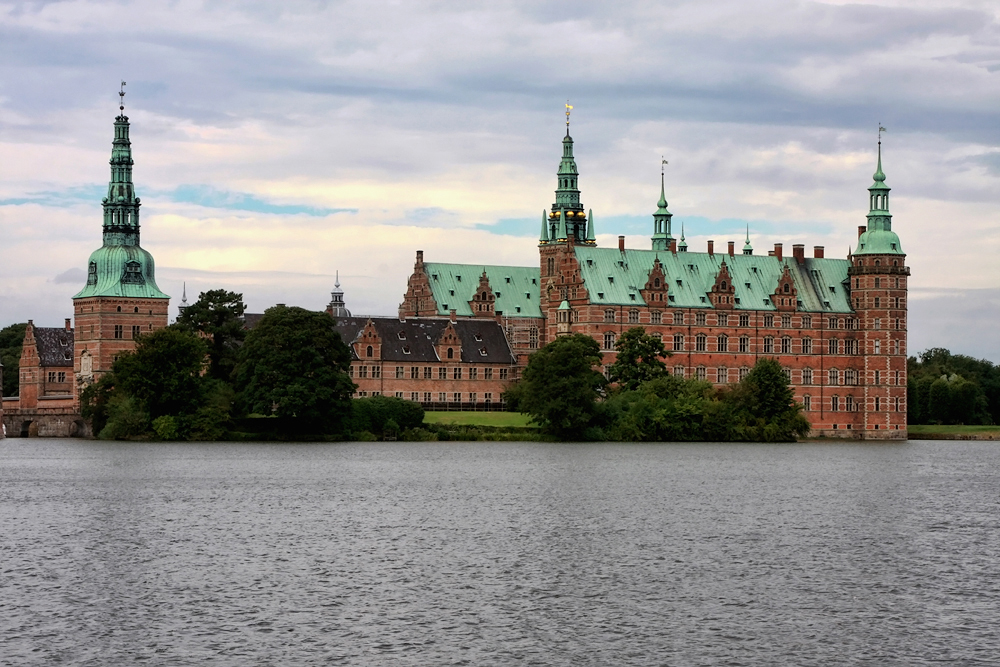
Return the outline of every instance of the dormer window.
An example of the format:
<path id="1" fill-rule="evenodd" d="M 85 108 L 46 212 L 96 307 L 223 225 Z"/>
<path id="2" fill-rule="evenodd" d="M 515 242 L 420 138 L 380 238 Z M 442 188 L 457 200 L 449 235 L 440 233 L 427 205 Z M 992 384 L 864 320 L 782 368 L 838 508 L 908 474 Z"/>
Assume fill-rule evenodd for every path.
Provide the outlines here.
<path id="1" fill-rule="evenodd" d="M 121 280 L 121 284 L 144 284 L 144 279 L 141 272 L 141 265 L 139 262 L 132 260 L 133 261 L 126 262 Z"/>
<path id="2" fill-rule="evenodd" d="M 612 276 L 608 276 L 608 280 L 609 284 L 613 284 L 614 282 L 614 277 Z"/>
<path id="3" fill-rule="evenodd" d="M 87 285 L 97 285 L 97 266 L 96 262 L 90 262 L 88 268 L 88 272 Z"/>
<path id="4" fill-rule="evenodd" d="M 399 340 L 406 340 L 406 335 L 405 331 L 399 331 L 397 335 Z"/>
<path id="5" fill-rule="evenodd" d="M 533 278 L 532 279 L 531 281 L 533 285 L 537 285 L 537 279 Z"/>
<path id="6" fill-rule="evenodd" d="M 434 273 L 432 275 L 432 279 L 435 281 L 439 280 L 438 279 L 438 274 Z"/>
<path id="7" fill-rule="evenodd" d="M 604 297 L 604 293 L 602 292 L 598 292 L 597 295 L 599 299 L 603 299 Z"/>
<path id="8" fill-rule="evenodd" d="M 483 340 L 481 335 L 479 334 L 474 334 L 474 337 L 475 341 L 480 342 Z"/>
<path id="9" fill-rule="evenodd" d="M 509 284 L 511 282 L 511 278 L 510 277 L 506 277 L 505 280 L 505 282 Z"/>
<path id="10" fill-rule="evenodd" d="M 484 347 L 480 349 L 479 352 L 481 356 L 486 357 L 487 355 L 487 349 Z"/>
<path id="11" fill-rule="evenodd" d="M 457 282 L 461 282 L 462 278 L 461 275 L 456 275 L 456 278 Z"/>
<path id="12" fill-rule="evenodd" d="M 678 287 L 682 287 L 683 283 L 681 279 L 677 279 L 676 282 L 676 283 Z"/>
<path id="13" fill-rule="evenodd" d="M 454 296 L 455 295 L 455 291 L 453 289 L 448 291 L 450 296 Z"/>
<path id="14" fill-rule="evenodd" d="M 408 355 L 411 354 L 411 351 L 409 346 L 405 346 L 401 349 L 403 349 L 403 353 Z"/>

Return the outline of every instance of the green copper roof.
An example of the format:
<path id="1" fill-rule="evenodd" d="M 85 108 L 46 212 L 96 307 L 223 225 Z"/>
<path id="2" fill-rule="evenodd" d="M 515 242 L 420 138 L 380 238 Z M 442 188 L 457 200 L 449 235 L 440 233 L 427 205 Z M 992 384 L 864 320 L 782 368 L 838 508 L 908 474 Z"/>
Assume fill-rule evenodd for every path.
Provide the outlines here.
<path id="1" fill-rule="evenodd" d="M 892 216 L 889 210 L 889 193 L 891 189 L 885 184 L 885 175 L 882 169 L 881 160 L 881 142 L 879 142 L 878 151 L 877 169 L 873 177 L 873 185 L 868 188 L 869 194 L 870 209 L 867 217 L 868 221 L 867 230 L 858 238 L 858 246 L 855 255 L 883 254 L 904 255 L 897 233 L 893 232 L 891 222 Z"/>
<path id="2" fill-rule="evenodd" d="M 540 289 L 540 269 L 536 267 L 520 267 L 425 263 L 424 265 L 440 315 L 446 315 L 453 308 L 458 316 L 472 316 L 473 312 L 469 304 L 479 284 L 479 279 L 484 269 L 496 299 L 494 308 L 507 316 L 541 317 L 539 293 Z"/>
<path id="3" fill-rule="evenodd" d="M 88 266 L 87 284 L 73 298 L 101 296 L 156 298 L 170 298 L 159 290 L 155 282 L 155 269 L 152 255 L 140 247 L 140 230 L 139 219 L 140 199 L 135 196 L 132 174 L 133 161 L 131 151 L 128 117 L 123 114 L 115 118 L 112 155 L 110 160 L 111 172 L 107 196 L 102 200 L 103 214 L 103 247 L 92 253 Z"/>
<path id="4" fill-rule="evenodd" d="M 670 242 L 674 239 L 671 234 L 671 223 L 672 215 L 667 208 L 667 203 L 665 196 L 664 176 L 661 171 L 661 190 L 660 197 L 657 203 L 657 211 L 653 214 L 654 220 L 654 233 L 651 238 L 652 244 L 651 246 L 654 251 L 669 251 Z"/>
<path id="5" fill-rule="evenodd" d="M 806 312 L 853 312 L 845 285 L 849 264 L 848 260 L 807 258 L 801 266 L 792 257 L 780 260 L 772 256 L 739 255 L 696 253 L 673 254 L 647 250 L 626 250 L 622 252 L 615 248 L 575 247 L 575 253 L 592 303 L 618 306 L 645 305 L 640 292 L 646 283 L 655 258 L 659 258 L 669 284 L 669 303 L 664 307 L 712 308 L 708 297 L 723 260 L 727 265 L 735 288 L 736 310 L 775 310 L 770 298 L 776 288 L 785 266 L 789 267 L 799 302 L 798 310 Z"/>

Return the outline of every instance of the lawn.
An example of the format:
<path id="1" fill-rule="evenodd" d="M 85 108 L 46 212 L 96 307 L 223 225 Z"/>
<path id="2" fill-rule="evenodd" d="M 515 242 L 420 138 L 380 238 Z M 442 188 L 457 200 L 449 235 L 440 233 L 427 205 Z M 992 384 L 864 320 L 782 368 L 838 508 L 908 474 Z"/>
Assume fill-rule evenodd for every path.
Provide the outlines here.
<path id="1" fill-rule="evenodd" d="M 424 422 L 430 424 L 445 424 L 504 427 L 532 427 L 528 422 L 529 417 L 520 413 L 508 412 L 474 412 L 426 411 Z"/>

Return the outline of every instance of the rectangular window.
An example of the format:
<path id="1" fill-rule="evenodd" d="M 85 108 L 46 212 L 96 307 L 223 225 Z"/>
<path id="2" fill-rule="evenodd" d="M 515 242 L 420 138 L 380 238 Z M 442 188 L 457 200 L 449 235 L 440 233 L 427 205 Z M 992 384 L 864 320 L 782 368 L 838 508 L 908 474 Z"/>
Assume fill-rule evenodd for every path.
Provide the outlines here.
<path id="1" fill-rule="evenodd" d="M 706 325 L 706 313 L 702 312 L 698 312 L 696 315 L 696 324 L 702 326 Z"/>
<path id="2" fill-rule="evenodd" d="M 423 372 L 423 378 L 426 379 L 432 379 L 433 374 L 433 370 L 432 367 L 424 367 Z"/>
<path id="3" fill-rule="evenodd" d="M 763 352 L 766 354 L 770 354 L 774 352 L 774 341 L 773 337 L 768 336 L 764 338 L 763 345 Z"/>
<path id="4" fill-rule="evenodd" d="M 499 370 L 499 379 L 502 380 L 507 380 L 508 378 L 508 370 L 510 370 L 506 368 L 502 368 L 500 369 Z"/>
<path id="5" fill-rule="evenodd" d="M 410 400 L 414 402 L 419 402 L 419 392 L 411 392 L 410 396 Z"/>
<path id="6" fill-rule="evenodd" d="M 684 347 L 684 336 L 681 334 L 674 334 L 673 339 L 673 351 L 683 351 Z"/>
<path id="7" fill-rule="evenodd" d="M 812 354 L 812 338 L 802 338 L 802 354 Z"/>
<path id="8" fill-rule="evenodd" d="M 763 326 L 766 328 L 772 328 L 774 325 L 774 316 L 770 314 L 765 314 L 763 317 Z"/>
<path id="9" fill-rule="evenodd" d="M 813 385 L 813 372 L 811 368 L 807 368 L 802 370 L 802 385 Z"/>
<path id="10" fill-rule="evenodd" d="M 474 367 L 473 367 L 469 369 L 469 379 L 474 380 L 478 379 L 478 368 Z"/>
<path id="11" fill-rule="evenodd" d="M 615 345 L 615 334 L 611 332 L 605 333 L 603 337 L 604 345 L 603 349 L 608 350 L 614 349 Z"/>
<path id="12" fill-rule="evenodd" d="M 661 324 L 661 311 L 652 311 L 650 314 L 651 319 L 651 323 L 656 324 Z"/>
<path id="13" fill-rule="evenodd" d="M 728 326 L 728 315 L 723 313 L 719 313 L 717 317 L 718 326 Z"/>
<path id="14" fill-rule="evenodd" d="M 486 380 L 492 380 L 493 378 L 493 368 L 489 367 L 491 368 L 484 368 L 483 371 L 483 379 Z"/>
<path id="15" fill-rule="evenodd" d="M 750 340 L 748 336 L 741 336 L 739 339 L 739 351 L 744 353 L 749 352 L 750 344 Z"/>
<path id="16" fill-rule="evenodd" d="M 785 378 L 785 381 L 790 384 L 791 382 L 791 370 L 789 369 L 782 369 L 782 372 Z"/>
<path id="17" fill-rule="evenodd" d="M 55 383 L 56 379 L 56 373 L 51 371 L 48 374 L 48 382 L 53 383 Z"/>
<path id="18" fill-rule="evenodd" d="M 360 391 L 356 394 L 360 397 L 367 397 L 368 394 L 367 391 Z"/>
<path id="19" fill-rule="evenodd" d="M 834 395 L 831 399 L 831 411 L 835 412 L 839 411 L 839 397 Z"/>
<path id="20" fill-rule="evenodd" d="M 473 404 L 477 402 L 477 393 L 473 392 L 469 392 L 469 402 Z"/>
<path id="21" fill-rule="evenodd" d="M 431 396 L 432 396 L 431 392 L 424 392 L 423 395 L 423 402 L 426 403 L 430 403 L 432 399 Z"/>
<path id="22" fill-rule="evenodd" d="M 802 315 L 802 328 L 812 328 L 812 319 L 811 315 Z"/>
<path id="23" fill-rule="evenodd" d="M 405 369 L 404 367 L 400 366 L 399 366 L 395 368 L 395 378 L 398 379 L 404 379 Z"/>
<path id="24" fill-rule="evenodd" d="M 716 378 L 718 383 L 728 383 L 728 369 L 725 367 L 719 367 L 717 370 L 717 374 Z"/>
<path id="25" fill-rule="evenodd" d="M 447 373 L 447 368 L 441 366 L 438 370 L 438 379 L 441 380 L 446 380 L 448 376 Z"/>
<path id="26" fill-rule="evenodd" d="M 750 369 L 746 367 L 742 367 L 739 371 L 739 380 L 742 381 L 748 376 Z"/>
<path id="27" fill-rule="evenodd" d="M 828 321 L 828 328 L 831 329 L 836 329 L 837 327 L 837 320 L 834 318 L 829 318 Z"/>
<path id="28" fill-rule="evenodd" d="M 881 373 L 879 370 L 875 370 L 874 373 L 874 384 L 877 385 L 881 384 Z"/>
<path id="29" fill-rule="evenodd" d="M 739 314 L 739 327 L 749 327 L 749 314 Z"/>
<path id="30" fill-rule="evenodd" d="M 880 297 L 874 297 L 874 306 L 875 308 L 879 308 L 880 306 Z"/>
<path id="31" fill-rule="evenodd" d="M 123 325 L 114 325 L 114 339 L 123 339 L 123 335 L 124 329 Z"/>
<path id="32" fill-rule="evenodd" d="M 673 375 L 680 378 L 685 378 L 685 366 L 675 366 Z"/>
<path id="33" fill-rule="evenodd" d="M 707 377 L 707 370 L 704 366 L 699 366 L 696 370 L 696 379 L 704 381 Z"/>
<path id="34" fill-rule="evenodd" d="M 419 379 L 420 377 L 420 367 L 411 367 L 410 370 L 410 378 L 413 379 Z"/>
<path id="35" fill-rule="evenodd" d="M 791 347 L 792 339 L 789 337 L 783 337 L 781 340 L 781 354 L 791 354 Z"/>
<path id="36" fill-rule="evenodd" d="M 484 402 L 488 404 L 491 403 L 492 399 L 492 394 L 491 392 L 488 392 L 484 393 Z"/>
<path id="37" fill-rule="evenodd" d="M 612 309 L 608 309 L 604 311 L 604 322 L 615 322 L 615 311 Z"/>
<path id="38" fill-rule="evenodd" d="M 696 338 L 696 351 L 707 351 L 707 337 L 703 334 L 699 334 Z"/>
<path id="39" fill-rule="evenodd" d="M 717 336 L 717 350 L 720 352 L 724 352 L 728 351 L 728 337 L 724 335 Z"/>
<path id="40" fill-rule="evenodd" d="M 131 328 L 132 334 L 132 338 L 135 339 L 139 337 L 141 332 L 141 326 L 137 325 L 133 325 Z"/>
<path id="41" fill-rule="evenodd" d="M 782 328 L 791 328 L 791 316 L 786 314 L 781 316 L 781 324 Z"/>
<path id="42" fill-rule="evenodd" d="M 381 376 L 381 367 L 379 366 L 373 366 L 372 369 L 372 377 L 375 378 L 380 378 Z"/>
<path id="43" fill-rule="evenodd" d="M 630 324 L 635 324 L 639 323 L 639 310 L 630 310 L 628 316 L 628 320 Z"/>
<path id="44" fill-rule="evenodd" d="M 359 373 L 358 377 L 361 378 L 366 378 L 368 377 L 368 373 L 369 367 L 367 366 L 359 366 L 358 369 Z"/>
<path id="45" fill-rule="evenodd" d="M 874 400 L 874 408 L 876 412 L 880 411 L 881 409 L 881 402 L 880 397 L 876 396 Z"/>
<path id="46" fill-rule="evenodd" d="M 806 394 L 803 398 L 803 407 L 804 411 L 811 411 L 811 396 Z"/>
<path id="47" fill-rule="evenodd" d="M 395 393 L 395 397 L 398 398 L 402 399 L 404 396 L 402 391 L 398 391 L 396 392 Z"/>
<path id="48" fill-rule="evenodd" d="M 832 355 L 837 354 L 838 347 L 838 343 L 837 339 L 830 339 L 828 342 L 828 353 Z"/>
<path id="49" fill-rule="evenodd" d="M 453 395 L 453 402 L 456 403 L 461 403 L 461 393 L 459 392 L 454 392 Z"/>
<path id="50" fill-rule="evenodd" d="M 438 402 L 443 403 L 447 402 L 446 393 L 444 392 L 439 392 L 438 395 Z"/>
<path id="51" fill-rule="evenodd" d="M 534 349 L 538 348 L 539 342 L 539 331 L 537 327 L 531 327 L 529 330 L 529 348 Z"/>
<path id="52" fill-rule="evenodd" d="M 846 369 L 844 375 L 846 385 L 857 385 L 857 371 L 854 369 Z"/>
<path id="53" fill-rule="evenodd" d="M 462 371 L 461 367 L 457 367 L 453 368 L 453 378 L 454 380 L 458 380 L 462 379 Z"/>
<path id="54" fill-rule="evenodd" d="M 852 396 L 846 396 L 845 399 L 845 411 L 849 412 L 853 412 L 855 410 L 854 397 Z"/>
<path id="55" fill-rule="evenodd" d="M 673 313 L 673 321 L 674 325 L 684 325 L 684 312 L 678 311 Z"/>
<path id="56" fill-rule="evenodd" d="M 828 385 L 838 385 L 838 373 L 837 369 L 830 369 L 828 372 Z"/>

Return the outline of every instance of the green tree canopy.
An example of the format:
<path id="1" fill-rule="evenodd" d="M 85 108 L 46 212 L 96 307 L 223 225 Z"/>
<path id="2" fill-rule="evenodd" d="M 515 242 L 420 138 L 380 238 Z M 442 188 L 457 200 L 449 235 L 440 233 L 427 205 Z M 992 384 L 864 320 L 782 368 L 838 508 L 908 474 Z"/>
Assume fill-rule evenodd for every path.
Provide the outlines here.
<path id="1" fill-rule="evenodd" d="M 981 424 L 1000 423 L 1000 367 L 985 359 L 981 360 L 964 355 L 954 355 L 948 349 L 932 348 L 908 359 L 908 422 L 912 424 Z"/>
<path id="2" fill-rule="evenodd" d="M 633 327 L 624 332 L 618 339 L 615 346 L 617 351 L 616 362 L 609 367 L 609 380 L 618 384 L 619 388 L 625 390 L 635 390 L 643 383 L 667 375 L 666 365 L 662 360 L 672 354 L 665 350 L 661 339 L 646 333 L 644 327 Z"/>
<path id="3" fill-rule="evenodd" d="M 333 327 L 333 320 L 326 314 L 296 307 L 276 306 L 267 310 L 258 324 L 248 333 L 239 353 L 234 377 L 237 390 L 245 407 L 249 412 L 294 419 L 299 428 L 312 433 L 340 433 L 351 414 L 351 397 L 356 387 L 347 374 L 351 360 L 350 351 Z"/>
<path id="4" fill-rule="evenodd" d="M 597 368 L 602 359 L 598 343 L 591 337 L 580 334 L 559 337 L 532 354 L 522 376 L 517 392 L 521 411 L 531 415 L 533 421 L 538 424 L 547 432 L 563 439 L 580 439 L 597 411 L 597 402 L 607 381 Z"/>
<path id="5" fill-rule="evenodd" d="M 112 371 L 115 377 L 115 387 L 138 400 L 153 419 L 165 415 L 194 414 L 202 405 L 205 387 L 202 378 L 207 345 L 196 335 L 180 327 L 173 325 L 141 336 L 137 340 L 134 352 L 122 355 L 113 363 Z"/>
<path id="6" fill-rule="evenodd" d="M 23 341 L 27 323 L 16 323 L 0 329 L 0 361 L 3 365 L 3 381 L 2 392 L 3 396 L 17 396 L 19 392 L 19 363 L 23 345 Z"/>
<path id="7" fill-rule="evenodd" d="M 243 318 L 245 311 L 242 294 L 219 289 L 201 293 L 197 301 L 186 308 L 177 319 L 178 325 L 206 334 L 211 342 L 208 351 L 210 363 L 209 372 L 212 377 L 226 381 L 230 380 L 237 361 L 237 352 L 246 334 Z"/>
<path id="8" fill-rule="evenodd" d="M 812 427 L 802 413 L 802 406 L 795 402 L 792 390 L 779 362 L 772 358 L 761 358 L 742 381 L 723 395 L 723 403 L 711 420 L 718 422 L 709 426 L 708 431 L 717 439 L 771 442 L 795 440 L 797 436 L 806 436 Z"/>

